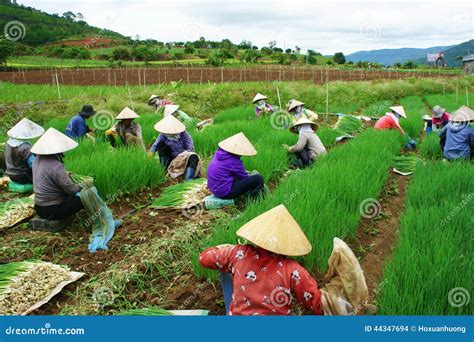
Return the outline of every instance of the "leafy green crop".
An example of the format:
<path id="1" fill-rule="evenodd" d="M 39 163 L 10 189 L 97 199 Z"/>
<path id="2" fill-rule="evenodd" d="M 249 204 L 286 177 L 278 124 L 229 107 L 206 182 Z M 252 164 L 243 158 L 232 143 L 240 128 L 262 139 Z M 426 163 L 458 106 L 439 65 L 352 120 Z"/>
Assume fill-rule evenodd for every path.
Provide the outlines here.
<path id="1" fill-rule="evenodd" d="M 442 158 L 443 154 L 442 148 L 441 148 L 439 135 L 435 132 L 430 133 L 432 134 L 426 135 L 419 146 L 420 153 L 423 158 L 433 160 Z"/>
<path id="2" fill-rule="evenodd" d="M 464 297 L 464 305 L 458 301 L 463 301 L 462 292 L 466 295 L 472 294 L 473 288 L 472 276 L 474 269 L 472 244 L 473 240 L 474 184 L 474 166 L 467 161 L 449 163 L 435 162 L 419 163 L 407 192 L 406 211 L 401 219 L 398 244 L 395 249 L 393 259 L 386 268 L 380 300 L 381 313 L 391 315 L 472 315 L 474 307 L 472 302 Z"/>

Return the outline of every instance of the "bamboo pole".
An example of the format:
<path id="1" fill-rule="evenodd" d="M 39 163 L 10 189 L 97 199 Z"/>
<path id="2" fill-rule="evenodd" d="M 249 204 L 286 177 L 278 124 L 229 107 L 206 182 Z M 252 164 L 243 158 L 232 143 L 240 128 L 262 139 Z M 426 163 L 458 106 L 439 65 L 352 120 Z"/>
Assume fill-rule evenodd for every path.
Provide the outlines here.
<path id="1" fill-rule="evenodd" d="M 466 98 L 466 106 L 469 107 L 469 96 L 467 84 L 465 88 Z"/>
<path id="2" fill-rule="evenodd" d="M 59 84 L 58 75 L 57 73 L 55 74 L 57 89 L 59 99 L 61 99 L 60 87 Z"/>

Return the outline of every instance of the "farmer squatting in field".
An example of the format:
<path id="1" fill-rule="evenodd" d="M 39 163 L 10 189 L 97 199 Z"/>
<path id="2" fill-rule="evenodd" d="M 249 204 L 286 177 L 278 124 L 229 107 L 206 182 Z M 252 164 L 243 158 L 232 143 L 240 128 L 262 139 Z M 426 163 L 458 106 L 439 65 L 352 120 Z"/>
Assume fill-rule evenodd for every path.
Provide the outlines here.
<path id="1" fill-rule="evenodd" d="M 112 236 L 115 229 L 122 222 L 114 220 L 111 212 L 99 196 L 95 187 L 90 183 L 77 184 L 73 182 L 64 165 L 64 153 L 77 147 L 78 143 L 53 128 L 49 128 L 43 136 L 33 145 L 31 152 L 37 156 L 33 163 L 33 175 L 35 212 L 41 218 L 47 220 L 63 220 L 72 216 L 81 210 L 86 209 L 91 219 L 98 227 L 88 250 L 107 249 L 106 243 Z"/>
<path id="2" fill-rule="evenodd" d="M 297 143 L 289 148 L 285 143 L 283 146 L 288 152 L 296 155 L 297 159 L 295 166 L 304 168 L 309 166 L 320 156 L 326 153 L 326 149 L 320 139 L 315 132 L 317 128 L 317 124 L 306 118 L 302 117 L 289 128 L 291 132 L 299 135 Z"/>
<path id="3" fill-rule="evenodd" d="M 86 125 L 86 120 L 90 119 L 96 112 L 91 105 L 84 105 L 81 111 L 70 120 L 66 128 L 65 133 L 69 138 L 75 139 L 82 138 L 89 134 L 93 132 L 93 129 L 89 128 L 87 124 Z"/>
<path id="4" fill-rule="evenodd" d="M 128 146 L 137 146 L 145 150 L 145 147 L 142 136 L 142 130 L 140 124 L 134 121 L 134 119 L 139 118 L 139 115 L 129 108 L 125 107 L 115 119 L 119 121 L 114 126 L 105 132 L 106 136 L 108 136 L 112 146 L 115 147 L 116 143 L 115 139 L 117 135 L 123 144 L 123 145 Z"/>
<path id="5" fill-rule="evenodd" d="M 167 105 L 174 105 L 174 102 L 170 100 L 165 99 L 163 95 L 151 95 L 147 103 L 150 106 L 155 108 L 156 112 L 158 112 L 162 109 Z"/>
<path id="6" fill-rule="evenodd" d="M 462 106 L 453 114 L 449 123 L 439 132 L 441 145 L 443 149 L 443 155 L 447 160 L 466 159 L 474 159 L 474 130 L 473 126 L 474 118 L 474 111 L 466 106 Z"/>
<path id="7" fill-rule="evenodd" d="M 176 178 L 184 174 L 185 180 L 191 180 L 197 177 L 201 174 L 201 164 L 200 157 L 194 151 L 194 146 L 193 141 L 184 124 L 172 115 L 168 115 L 158 122 L 154 127 L 160 134 L 151 147 L 148 155 L 152 157 L 158 152 L 161 164 L 168 170 L 168 175 L 172 178 Z"/>
<path id="8" fill-rule="evenodd" d="M 305 117 L 310 120 L 314 122 L 318 119 L 318 115 L 314 112 L 304 107 L 305 103 L 302 102 L 294 99 L 292 99 L 288 102 L 287 107 L 287 111 L 291 114 L 293 114 L 293 121 L 295 122 L 301 118 L 301 117 Z"/>
<path id="9" fill-rule="evenodd" d="M 208 189 L 217 197 L 225 199 L 234 199 L 239 197 L 245 195 L 251 198 L 256 198 L 261 195 L 265 188 L 263 177 L 257 171 L 250 174 L 246 171 L 240 156 L 255 156 L 257 151 L 245 135 L 241 132 L 222 141 L 218 145 L 218 149 L 214 155 L 209 165 L 207 174 L 208 178 Z"/>
<path id="10" fill-rule="evenodd" d="M 30 140 L 34 139 L 40 136 L 44 133 L 44 129 L 35 123 L 25 118 L 24 118 L 14 126 L 7 132 L 9 139 L 5 146 L 6 175 L 10 178 L 11 182 L 21 185 L 29 185 L 30 189 L 33 181 L 32 167 L 35 156 L 31 151 L 32 144 L 31 146 Z"/>
<path id="11" fill-rule="evenodd" d="M 387 113 L 379 119 L 374 126 L 375 129 L 382 130 L 394 129 L 398 131 L 403 135 L 406 134 L 402 128 L 399 123 L 399 119 L 402 118 L 406 119 L 407 117 L 403 106 L 392 106 L 388 108 L 392 111 Z M 416 141 L 408 137 L 408 143 L 404 146 L 408 149 L 416 149 Z"/>
<path id="12" fill-rule="evenodd" d="M 265 103 L 268 98 L 268 97 L 260 93 L 257 93 L 254 98 L 252 102 L 255 106 L 255 113 L 256 117 L 260 117 L 265 115 L 266 114 L 271 114 L 275 111 L 274 110 L 272 105 Z"/>
<path id="13" fill-rule="evenodd" d="M 433 131 L 438 131 L 448 124 L 451 114 L 447 112 L 446 111 L 445 109 L 438 105 L 433 107 L 432 112 L 432 116 L 426 115 L 423 116 L 423 120 L 425 121 L 426 125 L 425 130 L 426 134 L 430 134 Z"/>

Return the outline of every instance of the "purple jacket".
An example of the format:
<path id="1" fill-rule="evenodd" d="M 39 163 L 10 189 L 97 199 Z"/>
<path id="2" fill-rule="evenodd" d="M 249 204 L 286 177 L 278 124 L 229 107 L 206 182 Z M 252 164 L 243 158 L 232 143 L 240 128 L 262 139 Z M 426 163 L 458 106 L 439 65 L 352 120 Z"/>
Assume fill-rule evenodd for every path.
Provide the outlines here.
<path id="1" fill-rule="evenodd" d="M 163 142 L 170 148 L 172 155 L 173 160 L 180 154 L 185 151 L 194 152 L 194 147 L 192 139 L 188 132 L 184 132 L 180 133 L 180 136 L 178 140 L 172 140 L 162 134 L 160 134 L 149 150 L 155 153 L 158 152 L 158 143 Z"/>
<path id="2" fill-rule="evenodd" d="M 208 178 L 208 188 L 216 197 L 224 197 L 230 194 L 233 182 L 236 180 L 240 180 L 248 177 L 249 176 L 239 156 L 230 153 L 218 148 L 218 149 L 209 165 L 207 174 Z"/>

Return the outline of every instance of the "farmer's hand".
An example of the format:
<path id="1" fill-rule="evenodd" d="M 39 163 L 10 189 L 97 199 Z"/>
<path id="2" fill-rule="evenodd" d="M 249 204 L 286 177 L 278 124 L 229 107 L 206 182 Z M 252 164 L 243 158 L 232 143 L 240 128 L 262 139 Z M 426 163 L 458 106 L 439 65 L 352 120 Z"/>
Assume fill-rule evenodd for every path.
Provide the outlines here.
<path id="1" fill-rule="evenodd" d="M 84 188 L 91 188 L 93 185 L 93 178 L 88 178 L 81 182 L 81 184 L 82 184 Z"/>
<path id="2" fill-rule="evenodd" d="M 154 157 L 155 153 L 151 151 L 149 151 L 148 154 L 148 156 L 150 159 Z"/>
<path id="3" fill-rule="evenodd" d="M 286 144 L 282 144 L 282 147 L 287 150 L 289 150 L 289 146 Z"/>

